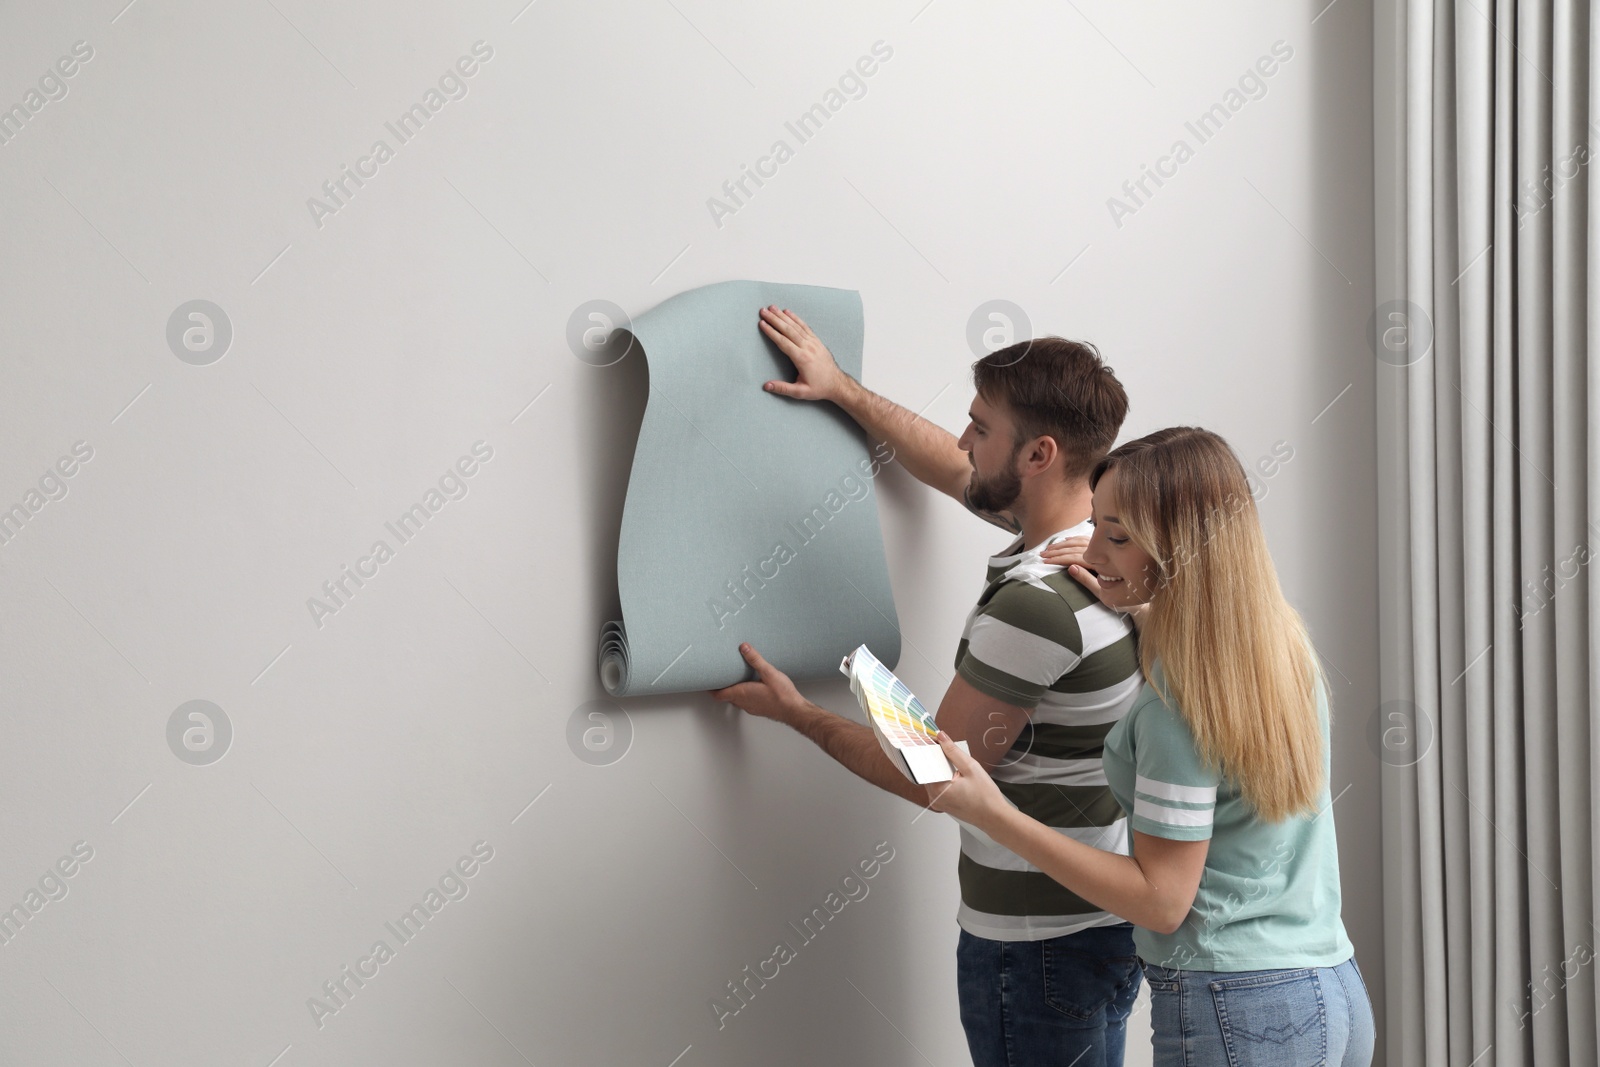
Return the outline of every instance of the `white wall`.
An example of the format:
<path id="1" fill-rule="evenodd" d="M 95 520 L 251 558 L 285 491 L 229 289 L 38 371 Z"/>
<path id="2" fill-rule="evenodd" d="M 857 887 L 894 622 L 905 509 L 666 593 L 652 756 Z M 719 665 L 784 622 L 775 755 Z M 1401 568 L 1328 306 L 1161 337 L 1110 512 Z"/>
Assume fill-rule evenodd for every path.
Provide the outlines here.
<path id="1" fill-rule="evenodd" d="M 0 953 L 0 1062 L 176 1064 L 964 1064 L 954 991 L 955 827 L 859 783 L 794 734 L 692 696 L 630 702 L 631 748 L 609 767 L 582 763 L 567 743 L 570 716 L 597 696 L 595 636 L 615 608 L 615 539 L 644 387 L 637 361 L 597 370 L 563 340 L 572 310 L 600 298 L 637 312 L 678 291 L 721 279 L 756 278 L 859 288 L 867 311 L 866 383 L 959 433 L 970 396 L 967 318 L 995 297 L 1024 307 L 1034 328 L 1099 343 L 1134 399 L 1126 438 L 1181 421 L 1222 431 L 1247 461 L 1292 446 L 1262 505 L 1284 581 L 1332 666 L 1345 916 L 1375 996 L 1381 995 L 1375 757 L 1365 738 L 1376 691 L 1372 492 L 1370 18 L 1368 3 L 1214 5 L 826 3 L 775 9 L 702 0 L 378 5 L 99 0 L 72 10 L 9 5 L 0 37 L 0 105 L 10 106 L 81 39 L 94 54 L 0 151 L 0 506 L 10 507 L 80 440 L 93 453 L 0 551 L 0 671 L 6 682 L 0 769 L 0 904 L 19 900 L 79 841 L 94 852 Z M 893 468 L 879 483 L 909 685 L 934 698 L 946 687 L 960 623 L 1003 536 Z M 708 1004 L 882 840 L 896 858 L 721 1031 Z M 319 1029 L 306 1003 L 385 930 L 479 840 L 494 850 L 454 900 Z M 200 767 L 178 759 L 166 734 L 176 708 L 198 698 L 220 706 L 234 730 L 224 759 Z M 218 304 L 234 333 L 221 360 L 192 366 L 168 347 L 168 317 L 193 298 Z M 384 129 L 479 39 L 494 53 L 408 144 Z M 784 129 L 880 39 L 894 54 L 808 144 Z M 409 544 L 384 529 L 480 440 L 494 453 Z M 1204 146 L 1184 129 L 1281 39 L 1294 54 Z M 306 602 L 381 537 L 397 551 L 337 613 L 315 622 Z M 706 201 L 782 137 L 794 156 L 719 227 Z M 1196 154 L 1119 227 L 1106 202 L 1182 137 Z M 319 226 L 306 202 L 381 137 L 395 156 Z M 807 689 L 825 707 L 852 708 L 844 680 Z M 1148 1062 L 1143 1029 L 1128 1062 Z"/>

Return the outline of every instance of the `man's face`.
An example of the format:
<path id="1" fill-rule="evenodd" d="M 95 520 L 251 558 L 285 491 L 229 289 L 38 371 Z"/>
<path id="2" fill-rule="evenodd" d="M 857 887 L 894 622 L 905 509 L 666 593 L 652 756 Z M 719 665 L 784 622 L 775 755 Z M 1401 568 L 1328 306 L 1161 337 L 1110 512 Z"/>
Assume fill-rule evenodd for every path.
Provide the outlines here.
<path id="1" fill-rule="evenodd" d="M 969 411 L 970 423 L 957 443 L 967 452 L 974 469 L 970 485 L 970 499 L 973 506 L 982 510 L 998 512 L 1011 508 L 1021 493 L 1022 481 L 1016 469 L 1020 446 L 1014 445 L 1014 427 L 1008 411 L 988 403 L 980 396 L 975 396 Z"/>

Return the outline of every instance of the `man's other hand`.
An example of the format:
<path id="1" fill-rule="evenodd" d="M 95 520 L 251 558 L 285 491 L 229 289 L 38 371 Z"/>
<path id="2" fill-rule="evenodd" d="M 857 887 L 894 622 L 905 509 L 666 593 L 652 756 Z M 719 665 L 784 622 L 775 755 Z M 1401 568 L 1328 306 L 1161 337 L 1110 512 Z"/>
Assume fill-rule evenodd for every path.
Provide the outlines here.
<path id="1" fill-rule="evenodd" d="M 757 671 L 759 680 L 742 682 L 710 692 L 714 699 L 732 704 L 751 714 L 786 722 L 786 712 L 805 704 L 805 700 L 787 675 L 770 664 L 747 642 L 738 647 L 747 663 Z"/>

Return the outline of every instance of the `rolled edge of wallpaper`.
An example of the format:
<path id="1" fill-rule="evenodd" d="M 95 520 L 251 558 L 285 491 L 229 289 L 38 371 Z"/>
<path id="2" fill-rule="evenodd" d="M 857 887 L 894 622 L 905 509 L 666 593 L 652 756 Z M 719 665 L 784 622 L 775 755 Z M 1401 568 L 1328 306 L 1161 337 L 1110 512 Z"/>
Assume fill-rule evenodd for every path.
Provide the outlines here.
<path id="1" fill-rule="evenodd" d="M 602 685 L 610 695 L 621 695 L 630 689 L 630 660 L 625 624 L 620 620 L 606 622 L 602 628 L 599 650 L 599 669 Z"/>
<path id="2" fill-rule="evenodd" d="M 842 370 L 860 380 L 864 321 L 859 293 L 852 289 L 733 280 L 679 293 L 639 316 L 627 327 L 646 361 L 650 387 L 625 497 L 617 564 L 621 617 L 602 623 L 596 667 L 604 690 L 615 697 L 716 689 L 758 677 L 737 649 L 744 640 L 796 681 L 834 676 L 841 656 L 864 642 L 891 669 L 900 659 L 902 643 L 878 517 L 874 480 L 885 460 L 869 459 L 865 431 L 836 406 L 767 393 L 763 381 L 792 379 L 795 367 L 756 327 L 756 310 L 770 304 L 795 310 L 829 348 Z"/>

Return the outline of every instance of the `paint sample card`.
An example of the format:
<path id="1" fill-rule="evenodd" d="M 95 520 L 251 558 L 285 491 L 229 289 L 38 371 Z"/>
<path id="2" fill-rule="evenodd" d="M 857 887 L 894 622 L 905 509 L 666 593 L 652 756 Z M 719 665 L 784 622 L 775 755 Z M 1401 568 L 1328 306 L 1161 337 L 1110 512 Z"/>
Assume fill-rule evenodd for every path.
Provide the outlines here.
<path id="1" fill-rule="evenodd" d="M 850 684 L 885 754 L 910 780 L 918 784 L 928 784 L 952 780 L 952 770 L 936 738 L 938 728 L 933 717 L 904 683 L 862 644 L 842 660 L 839 670 L 850 679 Z M 967 752 L 967 742 L 957 741 L 958 747 Z"/>

